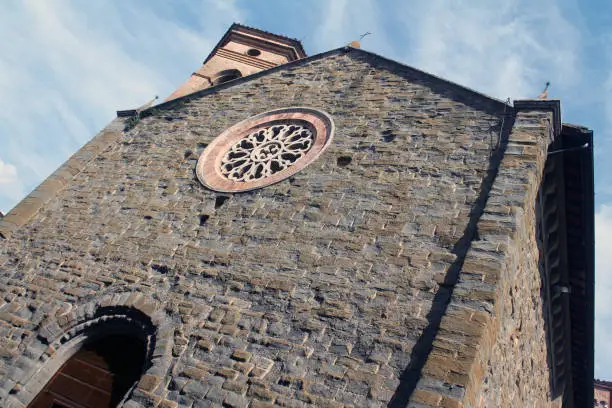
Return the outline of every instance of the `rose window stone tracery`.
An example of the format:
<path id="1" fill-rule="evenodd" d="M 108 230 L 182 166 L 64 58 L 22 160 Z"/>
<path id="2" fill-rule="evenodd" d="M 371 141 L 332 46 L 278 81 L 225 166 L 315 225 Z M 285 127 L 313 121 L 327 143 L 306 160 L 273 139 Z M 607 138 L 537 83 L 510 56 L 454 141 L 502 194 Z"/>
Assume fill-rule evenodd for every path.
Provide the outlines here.
<path id="1" fill-rule="evenodd" d="M 300 125 L 275 125 L 257 130 L 235 144 L 225 155 L 222 161 L 221 170 L 223 175 L 232 181 L 246 182 L 270 176 L 291 166 L 299 159 L 304 156 L 313 145 L 314 136 L 312 131 Z"/>
<path id="2" fill-rule="evenodd" d="M 257 115 L 228 128 L 209 144 L 200 157 L 196 169 L 196 173 L 200 181 L 207 187 L 215 191 L 228 192 L 248 191 L 278 182 L 300 171 L 317 158 L 331 142 L 333 134 L 333 123 L 330 116 L 324 112 L 310 108 L 285 108 Z"/>

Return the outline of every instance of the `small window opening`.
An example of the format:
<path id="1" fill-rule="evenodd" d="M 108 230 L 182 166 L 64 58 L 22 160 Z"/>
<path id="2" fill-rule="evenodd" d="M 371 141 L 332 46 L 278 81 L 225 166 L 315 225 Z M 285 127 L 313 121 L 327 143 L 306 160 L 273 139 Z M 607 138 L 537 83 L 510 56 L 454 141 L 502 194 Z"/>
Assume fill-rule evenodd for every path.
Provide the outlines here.
<path id="1" fill-rule="evenodd" d="M 282 377 L 278 380 L 278 384 L 282 386 L 288 387 L 292 384 L 291 383 L 287 378 L 282 378 Z"/>
<path id="2" fill-rule="evenodd" d="M 219 209 L 220 207 L 224 205 L 224 204 L 229 198 L 229 196 L 224 196 L 220 195 L 216 197 L 215 204 L 215 209 Z"/>
<path id="3" fill-rule="evenodd" d="M 205 225 L 208 220 L 210 216 L 205 214 L 201 214 L 203 215 L 200 215 L 200 221 L 199 225 L 201 226 Z"/>
<path id="4" fill-rule="evenodd" d="M 169 270 L 168 266 L 159 264 L 152 264 L 151 267 L 154 270 L 162 274 L 166 274 L 170 271 Z"/>
<path id="5" fill-rule="evenodd" d="M 385 143 L 386 142 L 392 142 L 396 137 L 396 136 L 392 131 L 388 130 L 382 132 L 382 137 Z"/>
<path id="6" fill-rule="evenodd" d="M 197 148 L 196 155 L 199 156 L 208 145 L 207 143 L 198 143 Z"/>
<path id="7" fill-rule="evenodd" d="M 260 55 L 261 55 L 261 51 L 253 48 L 252 48 L 248 50 L 247 53 L 249 56 L 256 57 Z"/>
<path id="8" fill-rule="evenodd" d="M 341 167 L 344 167 L 349 165 L 352 161 L 352 157 L 350 156 L 341 156 L 337 158 L 337 165 Z"/>
<path id="9" fill-rule="evenodd" d="M 225 70 L 218 73 L 216 77 L 213 81 L 213 85 L 218 85 L 238 78 L 242 77 L 242 73 L 238 70 L 234 69 L 229 69 L 231 70 Z"/>
<path id="10" fill-rule="evenodd" d="M 217 79 L 214 83 L 214 85 L 217 85 L 234 80 L 240 77 L 241 76 L 237 75 L 231 74 L 233 75 L 229 75 L 223 76 Z"/>

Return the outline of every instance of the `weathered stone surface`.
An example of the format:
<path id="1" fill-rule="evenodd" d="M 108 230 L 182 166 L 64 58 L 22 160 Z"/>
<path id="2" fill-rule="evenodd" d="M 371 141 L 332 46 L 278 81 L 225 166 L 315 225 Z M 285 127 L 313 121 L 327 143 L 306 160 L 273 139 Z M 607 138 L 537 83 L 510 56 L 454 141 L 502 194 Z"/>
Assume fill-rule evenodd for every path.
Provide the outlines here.
<path id="1" fill-rule="evenodd" d="M 499 136 L 504 105 L 413 70 L 362 52 L 339 52 L 260 75 L 255 78 L 156 109 L 103 150 L 76 165 L 64 187 L 35 210 L 18 206 L 15 213 L 34 216 L 0 243 L 1 338 L 0 366 L 10 387 L 23 380 L 13 366 L 23 350 L 36 343 L 38 337 L 55 339 L 71 328 L 85 304 L 110 307 L 119 302 L 171 323 L 156 359 L 173 362 L 171 372 L 147 372 L 133 398 L 138 404 L 164 406 L 334 406 L 385 406 L 397 392 L 401 377 L 411 360 L 426 357 L 412 349 L 422 335 L 431 312 L 439 313 L 440 305 L 434 302 L 441 285 L 453 285 L 455 277 L 447 274 L 457 261 L 457 246 L 479 205 L 480 188 L 490 166 L 491 140 Z M 333 144 L 316 161 L 290 179 L 257 191 L 230 195 L 217 194 L 205 189 L 193 175 L 196 157 L 222 130 L 252 115 L 287 106 L 310 106 L 329 112 L 337 126 Z M 453 360 L 452 370 L 426 366 L 425 372 L 459 385 L 469 383 L 476 352 L 473 344 L 458 342 L 456 333 L 478 342 L 498 316 L 450 308 L 448 337 L 436 338 L 432 359 Z M 503 218 L 484 218 L 479 225 L 480 236 L 523 233 L 514 213 L 530 199 L 519 191 L 499 186 L 488 205 L 507 209 Z M 487 303 L 499 294 L 500 267 L 506 263 L 470 258 L 463 276 L 491 285 L 461 286 L 457 294 Z M 503 338 L 491 354 L 491 369 L 483 363 L 481 375 L 501 384 L 504 371 L 515 372 L 518 366 L 499 361 L 512 344 Z M 457 406 L 458 394 L 417 389 L 415 403 L 449 407 Z M 523 150 L 507 161 L 512 175 L 541 165 L 541 153 Z M 520 310 L 529 322 L 519 342 L 540 341 L 541 326 L 525 304 Z M 159 308 L 133 293 L 142 293 L 162 303 Z M 492 238 L 498 249 L 510 244 Z M 537 283 L 533 279 L 525 289 L 531 293 Z M 526 164 L 521 159 L 525 154 L 534 160 Z M 482 398 L 491 400 L 486 388 Z"/>
<path id="2" fill-rule="evenodd" d="M 483 213 L 477 224 L 479 241 L 473 243 L 464 260 L 459 278 L 423 371 L 423 376 L 410 400 L 411 406 L 446 407 L 494 407 L 512 405 L 521 406 L 556 407 L 559 401 L 551 402 L 542 301 L 538 245 L 536 241 L 536 197 L 542 176 L 549 138 L 550 113 L 546 112 L 518 112 L 505 155 L 502 161 Z M 532 154 L 523 148 L 524 143 L 540 147 Z M 523 122 L 533 122 L 528 131 L 524 130 Z M 502 215 L 498 212 L 499 206 L 510 209 Z"/>

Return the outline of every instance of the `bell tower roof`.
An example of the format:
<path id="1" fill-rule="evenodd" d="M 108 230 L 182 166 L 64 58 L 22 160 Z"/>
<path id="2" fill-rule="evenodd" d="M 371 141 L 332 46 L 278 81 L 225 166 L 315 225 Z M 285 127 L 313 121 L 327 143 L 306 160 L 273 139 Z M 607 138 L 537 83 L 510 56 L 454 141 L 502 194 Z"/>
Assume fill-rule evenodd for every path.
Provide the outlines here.
<path id="1" fill-rule="evenodd" d="M 300 41 L 296 39 L 291 38 L 237 23 L 233 23 L 209 55 L 204 62 L 205 64 L 217 52 L 219 48 L 227 44 L 231 41 L 235 41 L 252 46 L 266 48 L 277 53 L 286 55 L 289 61 L 305 58 L 307 55 Z"/>
<path id="2" fill-rule="evenodd" d="M 204 61 L 202 66 L 196 72 L 192 73 L 191 77 L 171 94 L 166 100 L 170 100 L 247 75 L 303 58 L 307 56 L 300 41 L 243 25 L 234 22 Z"/>

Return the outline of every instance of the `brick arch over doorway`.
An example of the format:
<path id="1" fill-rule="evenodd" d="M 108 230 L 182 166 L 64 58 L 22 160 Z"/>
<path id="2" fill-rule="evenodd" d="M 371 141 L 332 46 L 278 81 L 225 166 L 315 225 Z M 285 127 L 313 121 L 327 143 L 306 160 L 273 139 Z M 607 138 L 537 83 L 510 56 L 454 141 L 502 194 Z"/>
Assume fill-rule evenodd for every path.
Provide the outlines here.
<path id="1" fill-rule="evenodd" d="M 65 314 L 50 320 L 41 325 L 35 344 L 30 349 L 44 350 L 43 354 L 23 355 L 20 360 L 15 363 L 29 369 L 16 371 L 14 375 L 6 380 L 15 384 L 3 404 L 6 408 L 29 406 L 46 388 L 62 368 L 74 357 L 82 362 L 91 363 L 86 356 L 87 352 L 98 347 L 97 353 L 109 353 L 99 348 L 105 339 L 111 342 L 126 340 L 132 343 L 126 346 L 133 349 L 139 343 L 143 354 L 143 363 L 140 367 L 140 381 L 127 389 L 124 395 L 150 394 L 161 382 L 170 367 L 173 339 L 171 324 L 158 302 L 140 293 L 130 292 L 109 295 L 78 306 Z M 107 359 L 118 358 L 106 355 Z"/>

